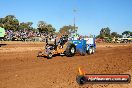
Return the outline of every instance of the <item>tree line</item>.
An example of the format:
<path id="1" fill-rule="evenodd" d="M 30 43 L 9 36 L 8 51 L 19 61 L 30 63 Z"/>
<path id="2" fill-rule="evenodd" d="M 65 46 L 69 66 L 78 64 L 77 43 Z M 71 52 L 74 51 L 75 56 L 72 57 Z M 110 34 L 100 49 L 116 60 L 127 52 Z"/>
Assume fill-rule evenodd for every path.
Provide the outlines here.
<path id="1" fill-rule="evenodd" d="M 15 30 L 13 31 L 21 30 L 25 30 L 23 29 L 28 30 L 39 30 L 40 32 L 51 33 L 55 32 L 56 30 L 52 25 L 47 23 L 43 21 L 39 21 L 37 27 L 38 28 L 34 28 L 32 27 L 33 23 L 34 22 L 21 22 L 13 15 L 8 15 L 3 18 L 0 18 L 0 27 L 6 28 L 4 29 L 7 30 Z"/>
<path id="2" fill-rule="evenodd" d="M 0 18 L 0 27 L 2 27 L 6 29 L 7 30 L 15 30 L 13 31 L 21 30 L 25 30 L 23 29 L 29 30 L 33 30 L 33 31 L 37 30 L 42 33 L 48 33 L 46 34 L 53 33 L 57 33 L 59 32 L 56 32 L 56 30 L 52 25 L 47 23 L 44 21 L 39 21 L 37 25 L 37 28 L 33 28 L 33 26 L 32 28 L 33 22 L 21 22 L 13 15 L 8 15 L 3 18 Z M 126 36 L 131 35 L 132 35 L 132 32 L 130 31 L 124 31 L 121 36 L 120 34 L 119 34 L 116 32 L 111 32 L 110 28 L 108 27 L 104 28 L 102 28 L 99 35 L 98 34 L 97 38 L 106 38 L 104 37 L 113 38 L 115 37 L 116 38 L 121 38 L 122 36 L 122 35 L 126 35 Z M 69 34 L 73 33 L 77 31 L 78 27 L 76 27 L 71 25 L 65 26 L 67 25 L 63 26 L 64 27 L 60 28 L 59 33 L 60 33 L 63 34 Z"/>
<path id="3" fill-rule="evenodd" d="M 39 32 L 48 34 L 51 33 L 55 33 L 56 31 L 56 30 L 52 25 L 47 23 L 44 21 L 38 21 L 37 28 L 33 28 L 33 26 L 32 28 L 33 22 L 21 22 L 13 15 L 8 15 L 3 18 L 0 18 L 0 27 L 6 28 L 4 29 L 7 30 L 15 30 L 13 31 L 21 30 L 25 30 L 23 29 L 30 30 L 34 30 L 32 31 L 38 30 Z M 60 28 L 59 33 L 68 34 L 69 34 L 75 31 L 74 28 L 75 30 L 74 26 L 68 25 L 70 26 L 62 26 L 64 27 Z"/>
<path id="4" fill-rule="evenodd" d="M 99 35 L 98 34 L 97 38 L 122 38 L 124 34 L 127 38 L 127 36 L 132 36 L 132 31 L 125 31 L 121 33 L 123 34 L 119 34 L 116 32 L 111 32 L 110 28 L 108 28 L 110 27 L 102 28 Z"/>

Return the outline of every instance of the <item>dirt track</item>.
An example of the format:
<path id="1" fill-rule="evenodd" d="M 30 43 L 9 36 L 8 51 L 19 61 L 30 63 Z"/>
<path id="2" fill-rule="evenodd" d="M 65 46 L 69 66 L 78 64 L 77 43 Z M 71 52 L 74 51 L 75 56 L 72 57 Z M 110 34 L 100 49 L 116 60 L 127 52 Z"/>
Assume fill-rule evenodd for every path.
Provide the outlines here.
<path id="1" fill-rule="evenodd" d="M 39 59 L 36 57 L 39 50 L 43 50 L 43 43 L 24 43 L 18 42 L 20 43 L 13 42 L 9 42 L 7 46 L 0 47 L 0 88 L 132 88 L 132 83 L 128 84 L 89 84 L 81 86 L 78 85 L 75 80 L 76 80 L 76 76 L 78 72 L 78 67 L 80 67 L 84 70 L 89 74 L 100 74 L 111 73 L 115 74 L 122 73 L 128 73 L 132 75 L 132 44 L 97 44 L 97 49 L 95 54 L 93 55 L 80 56 L 76 56 L 69 58 L 65 57 L 57 56 L 50 60 L 48 60 L 45 58 L 39 58 Z"/>

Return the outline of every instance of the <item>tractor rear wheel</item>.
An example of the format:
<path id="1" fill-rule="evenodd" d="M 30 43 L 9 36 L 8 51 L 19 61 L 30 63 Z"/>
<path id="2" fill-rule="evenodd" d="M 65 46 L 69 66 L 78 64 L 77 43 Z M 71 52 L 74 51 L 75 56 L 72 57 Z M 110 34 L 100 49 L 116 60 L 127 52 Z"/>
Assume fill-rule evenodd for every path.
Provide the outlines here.
<path id="1" fill-rule="evenodd" d="M 67 45 L 67 47 L 65 53 L 67 57 L 71 57 L 75 55 L 76 51 L 76 46 L 74 44 L 70 43 Z"/>

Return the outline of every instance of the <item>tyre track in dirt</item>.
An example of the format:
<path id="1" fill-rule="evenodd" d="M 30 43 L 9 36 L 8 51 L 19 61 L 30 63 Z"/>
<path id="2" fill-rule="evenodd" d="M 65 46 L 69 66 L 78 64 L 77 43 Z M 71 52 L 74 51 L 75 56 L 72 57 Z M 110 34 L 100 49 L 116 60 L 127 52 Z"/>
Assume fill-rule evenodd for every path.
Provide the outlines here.
<path id="1" fill-rule="evenodd" d="M 50 60 L 48 60 L 44 58 L 38 59 L 36 56 L 39 49 L 30 51 L 30 50 L 22 52 L 8 52 L 5 54 L 2 52 L 0 52 L 0 82 L 1 88 L 80 88 L 88 88 L 86 87 L 93 88 L 98 88 L 107 87 L 110 85 L 94 85 L 90 84 L 86 85 L 80 87 L 75 81 L 76 76 L 78 73 L 78 67 L 80 67 L 84 70 L 89 74 L 102 74 L 113 73 L 111 74 L 123 73 L 128 72 L 132 67 L 132 45 L 124 46 L 116 46 L 116 47 L 113 45 L 109 47 L 98 47 L 96 53 L 93 55 L 80 56 L 76 56 L 69 58 L 65 57 L 57 56 Z M 41 45 L 43 48 L 42 44 L 35 44 L 34 46 L 40 47 Z M 21 48 L 21 45 L 17 46 Z M 26 47 L 27 46 L 22 47 L 26 49 Z M 30 47 L 30 43 L 29 45 L 27 47 Z M 7 48 L 12 48 L 11 46 Z"/>

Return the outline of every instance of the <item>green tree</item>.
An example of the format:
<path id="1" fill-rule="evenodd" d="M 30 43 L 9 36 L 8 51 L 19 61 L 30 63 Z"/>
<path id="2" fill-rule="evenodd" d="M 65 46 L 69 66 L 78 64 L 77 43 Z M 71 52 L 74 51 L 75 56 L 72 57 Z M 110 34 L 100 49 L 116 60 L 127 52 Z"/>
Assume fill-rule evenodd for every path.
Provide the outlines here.
<path id="1" fill-rule="evenodd" d="M 6 29 L 14 30 L 25 29 L 30 30 L 34 29 L 32 26 L 33 22 L 25 22 L 19 23 L 19 20 L 13 15 L 8 15 L 3 18 L 0 18 L 0 26 Z"/>
<path id="2" fill-rule="evenodd" d="M 53 33 L 57 30 L 50 24 L 49 24 L 46 26 L 48 30 L 48 32 Z"/>
<path id="3" fill-rule="evenodd" d="M 69 27 L 67 26 L 62 26 L 64 27 L 60 28 L 59 32 L 63 34 L 70 34 L 69 29 Z"/>
<path id="4" fill-rule="evenodd" d="M 119 34 L 118 33 L 118 38 L 122 38 L 123 36 Z"/>
<path id="5" fill-rule="evenodd" d="M 38 24 L 38 29 L 40 32 L 47 33 L 47 34 L 49 33 L 53 33 L 57 30 L 50 24 L 47 24 L 47 23 L 43 21 L 39 21 Z"/>
<path id="6" fill-rule="evenodd" d="M 0 18 L 0 27 L 4 27 L 4 18 Z"/>
<path id="7" fill-rule="evenodd" d="M 132 37 L 132 32 L 130 34 Z"/>
<path id="8" fill-rule="evenodd" d="M 103 35 L 97 35 L 96 38 L 99 38 L 104 39 L 105 36 Z"/>
<path id="9" fill-rule="evenodd" d="M 111 36 L 110 35 L 110 31 L 111 31 L 109 27 L 105 28 L 102 28 L 100 32 L 100 35 L 107 37 Z"/>
<path id="10" fill-rule="evenodd" d="M 128 36 L 132 33 L 129 31 L 125 31 L 121 34 L 124 35 Z"/>
<path id="11" fill-rule="evenodd" d="M 8 15 L 4 18 L 0 18 L 0 26 L 6 29 L 15 30 L 18 28 L 19 24 L 18 18 L 17 20 L 16 17 L 13 15 Z"/>
<path id="12" fill-rule="evenodd" d="M 18 30 L 25 30 L 23 29 L 29 30 L 33 30 L 32 24 L 34 23 L 30 22 L 25 22 L 27 23 L 23 22 L 21 23 L 20 24 L 18 28 Z"/>
<path id="13" fill-rule="evenodd" d="M 75 27 L 70 25 L 68 26 L 64 26 L 61 28 L 60 28 L 59 32 L 63 34 L 68 34 L 68 35 L 72 33 L 75 33 L 77 31 L 78 27 Z"/>
<path id="14" fill-rule="evenodd" d="M 117 32 L 113 32 L 111 33 L 111 37 L 115 38 L 113 37 L 117 38 L 118 36 Z"/>
<path id="15" fill-rule="evenodd" d="M 47 26 L 46 22 L 42 21 L 39 21 L 38 24 L 38 30 L 43 33 L 47 33 L 48 35 L 48 30 L 46 26 Z"/>
<path id="16" fill-rule="evenodd" d="M 116 32 L 112 32 L 111 35 L 112 38 L 115 38 L 113 37 L 118 38 L 122 38 L 122 35 L 121 35 Z"/>

